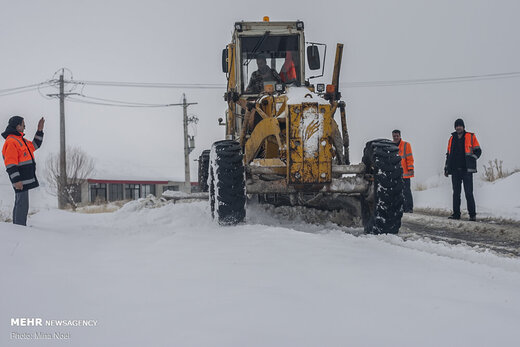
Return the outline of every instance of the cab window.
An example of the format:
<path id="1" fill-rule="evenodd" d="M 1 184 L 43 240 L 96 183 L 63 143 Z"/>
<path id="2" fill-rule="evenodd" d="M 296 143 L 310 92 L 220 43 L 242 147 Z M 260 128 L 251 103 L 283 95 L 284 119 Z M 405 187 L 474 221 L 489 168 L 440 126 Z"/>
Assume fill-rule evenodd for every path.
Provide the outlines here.
<path id="1" fill-rule="evenodd" d="M 282 35 L 272 36 L 267 33 L 261 36 L 246 36 L 241 38 L 241 55 L 240 59 L 242 72 L 242 93 L 249 94 L 257 94 L 263 91 L 264 83 L 283 83 L 288 84 L 295 83 L 299 84 L 300 78 L 299 35 Z"/>

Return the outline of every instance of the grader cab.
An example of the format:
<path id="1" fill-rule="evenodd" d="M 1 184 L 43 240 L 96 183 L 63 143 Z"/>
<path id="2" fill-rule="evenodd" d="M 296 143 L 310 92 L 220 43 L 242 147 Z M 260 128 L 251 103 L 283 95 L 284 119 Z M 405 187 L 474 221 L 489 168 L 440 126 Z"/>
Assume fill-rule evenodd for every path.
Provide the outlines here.
<path id="1" fill-rule="evenodd" d="M 323 76 L 324 66 L 321 55 L 325 58 L 326 45 L 304 41 L 304 22 L 271 22 L 264 18 L 263 22 L 235 22 L 232 40 L 222 52 L 222 66 L 227 78 L 227 89 L 224 98 L 227 103 L 225 122 L 226 139 L 214 143 L 210 151 L 205 151 L 199 159 L 199 181 L 206 182 L 213 216 L 221 224 L 235 224 L 244 220 L 247 197 L 257 196 L 260 201 L 278 205 L 306 206 L 323 210 L 348 210 L 352 220 L 361 219 L 368 233 L 397 233 L 400 227 L 402 214 L 402 171 L 397 147 L 389 140 L 374 140 L 367 143 L 363 155 L 362 163 L 351 165 L 349 158 L 349 143 L 345 107 L 339 91 L 339 78 L 343 45 L 337 44 L 332 84 L 311 84 L 312 79 Z M 313 76 L 306 76 L 306 70 L 310 71 Z"/>

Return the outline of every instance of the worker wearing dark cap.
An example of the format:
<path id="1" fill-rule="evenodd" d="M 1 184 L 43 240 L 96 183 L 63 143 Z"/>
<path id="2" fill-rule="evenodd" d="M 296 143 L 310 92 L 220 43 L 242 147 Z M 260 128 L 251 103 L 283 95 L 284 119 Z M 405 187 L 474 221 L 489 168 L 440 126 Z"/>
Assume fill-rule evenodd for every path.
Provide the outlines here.
<path id="1" fill-rule="evenodd" d="M 36 175 L 36 166 L 34 158 L 34 151 L 41 147 L 43 139 L 43 130 L 45 121 L 43 117 L 39 121 L 36 134 L 32 142 L 24 138 L 25 123 L 23 118 L 19 116 L 14 116 L 9 119 L 7 128 L 1 135 L 6 140 L 3 146 L 2 153 L 6 169 L 15 191 L 15 202 L 13 212 L 13 224 L 26 225 L 28 211 L 29 209 L 29 199 L 28 190 L 38 187 L 39 185 Z"/>
<path id="2" fill-rule="evenodd" d="M 453 214 L 448 218 L 453 219 L 460 219 L 461 189 L 463 183 L 469 216 L 471 221 L 476 221 L 476 206 L 473 194 L 473 173 L 477 173 L 477 160 L 481 155 L 482 152 L 478 141 L 474 133 L 465 131 L 465 125 L 463 120 L 459 118 L 454 123 L 455 130 L 449 139 L 446 156 L 445 172 L 445 176 L 452 175 L 453 197 Z"/>

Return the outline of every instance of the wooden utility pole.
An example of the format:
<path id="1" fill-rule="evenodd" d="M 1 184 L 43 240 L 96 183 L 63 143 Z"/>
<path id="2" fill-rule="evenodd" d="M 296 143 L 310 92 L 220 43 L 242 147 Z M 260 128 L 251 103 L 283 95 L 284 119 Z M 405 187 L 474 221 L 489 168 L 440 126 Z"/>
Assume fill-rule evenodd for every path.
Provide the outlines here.
<path id="1" fill-rule="evenodd" d="M 60 75 L 59 84 L 60 90 L 59 94 L 60 104 L 60 167 L 58 185 L 58 205 L 59 209 L 63 209 L 67 206 L 64 198 L 64 189 L 66 189 L 67 182 L 66 163 L 66 150 L 65 127 L 65 104 L 64 81 L 64 72 L 62 69 L 62 74 Z"/>
<path id="2" fill-rule="evenodd" d="M 65 93 L 65 89 L 64 70 L 66 69 L 61 69 L 61 74 L 58 81 L 59 83 L 59 93 L 55 94 L 46 94 L 50 97 L 55 97 L 59 98 L 60 104 L 60 159 L 59 176 L 57 184 L 58 208 L 63 209 L 67 206 L 66 200 L 64 197 L 64 191 L 67 187 L 66 159 L 65 116 L 65 98 L 70 95 L 79 95 L 76 93 Z"/>
<path id="3" fill-rule="evenodd" d="M 185 186 L 188 193 L 191 193 L 191 188 L 190 165 L 189 158 L 190 148 L 188 134 L 188 116 L 187 109 L 189 105 L 194 105 L 198 103 L 187 103 L 186 98 L 184 93 L 183 95 L 183 118 L 184 140 L 184 148 L 185 170 Z"/>

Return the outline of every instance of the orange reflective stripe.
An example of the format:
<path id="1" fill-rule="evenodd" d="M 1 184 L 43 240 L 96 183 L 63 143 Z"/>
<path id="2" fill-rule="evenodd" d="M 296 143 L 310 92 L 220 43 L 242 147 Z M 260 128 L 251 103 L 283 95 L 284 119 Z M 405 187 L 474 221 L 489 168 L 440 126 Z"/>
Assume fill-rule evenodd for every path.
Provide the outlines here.
<path id="1" fill-rule="evenodd" d="M 471 147 L 472 151 L 478 148 L 480 148 L 480 144 L 479 144 L 477 139 L 474 133 L 471 133 Z"/>
<path id="2" fill-rule="evenodd" d="M 476 136 L 472 133 L 467 132 L 465 135 L 465 153 L 468 155 L 473 154 L 474 149 L 478 147 L 479 148 L 481 147 L 476 139 Z"/>
<path id="3" fill-rule="evenodd" d="M 10 167 L 10 165 L 18 165 L 19 161 L 19 152 L 16 143 L 10 139 L 8 139 L 4 144 L 2 153 L 6 167 Z"/>
<path id="4" fill-rule="evenodd" d="M 449 140 L 448 144 L 447 153 L 449 154 L 451 153 L 451 149 L 452 145 L 453 135 L 452 135 Z"/>
<path id="5" fill-rule="evenodd" d="M 21 162 L 18 163 L 18 166 L 28 165 L 33 163 L 33 161 L 34 160 L 31 159 Z"/>
<path id="6" fill-rule="evenodd" d="M 404 158 L 406 151 L 406 147 L 407 143 L 405 141 L 401 140 L 398 147 L 399 149 L 399 154 L 401 158 Z"/>
<path id="7" fill-rule="evenodd" d="M 472 152 L 472 134 L 470 133 L 466 133 L 465 136 L 465 153 L 467 154 L 471 154 Z"/>
<path id="8" fill-rule="evenodd" d="M 480 145 L 475 135 L 473 133 L 473 146 L 474 150 L 476 148 L 480 148 Z"/>
<path id="9" fill-rule="evenodd" d="M 34 153 L 34 152 L 36 148 L 32 142 L 28 140 L 26 140 L 27 148 L 32 152 L 30 153 Z"/>
<path id="10" fill-rule="evenodd" d="M 20 147 L 23 147 L 23 143 L 16 137 L 13 135 L 9 135 L 6 140 L 8 139 L 12 139 L 17 141 L 19 143 Z"/>
<path id="11" fill-rule="evenodd" d="M 414 167 L 413 164 L 414 163 L 412 151 L 411 146 L 407 141 L 402 140 L 399 144 L 399 154 L 401 158 L 401 166 L 403 170 L 403 177 L 405 178 L 409 178 L 413 177 L 414 173 L 413 172 Z"/>

